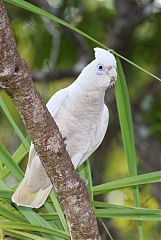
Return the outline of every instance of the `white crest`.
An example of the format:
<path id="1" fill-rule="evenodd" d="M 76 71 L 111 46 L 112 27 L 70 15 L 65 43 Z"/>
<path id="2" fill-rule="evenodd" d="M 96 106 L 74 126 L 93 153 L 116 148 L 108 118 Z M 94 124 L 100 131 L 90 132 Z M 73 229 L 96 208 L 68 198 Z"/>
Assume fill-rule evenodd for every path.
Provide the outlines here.
<path id="1" fill-rule="evenodd" d="M 104 64 L 104 61 L 106 65 L 111 65 L 116 67 L 116 61 L 114 55 L 108 51 L 104 49 L 100 48 L 96 47 L 98 48 L 94 48 L 95 53 L 95 57 L 99 62 L 103 62 Z"/>

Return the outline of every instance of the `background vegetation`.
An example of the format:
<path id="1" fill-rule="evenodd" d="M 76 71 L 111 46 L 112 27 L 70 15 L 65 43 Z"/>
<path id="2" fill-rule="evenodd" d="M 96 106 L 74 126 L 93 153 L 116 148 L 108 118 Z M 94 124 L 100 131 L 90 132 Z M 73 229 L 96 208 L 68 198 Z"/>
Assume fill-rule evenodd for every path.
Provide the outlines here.
<path id="1" fill-rule="evenodd" d="M 106 136 L 102 144 L 90 160 L 93 181 L 93 185 L 100 185 L 93 189 L 90 178 L 90 169 L 87 163 L 80 169 L 82 176 L 89 179 L 89 191 L 92 198 L 94 190 L 96 214 L 98 218 L 104 219 L 104 223 L 100 219 L 100 230 L 102 234 L 102 239 L 153 239 L 157 240 L 161 239 L 161 211 L 131 208 L 135 205 L 142 208 L 157 209 L 161 208 L 161 185 L 157 183 L 141 185 L 139 189 L 139 202 L 138 198 L 138 190 L 124 187 L 160 181 L 161 177 L 160 169 L 161 165 L 161 129 L 160 125 L 161 115 L 160 111 L 161 107 L 161 83 L 153 77 L 126 62 L 122 61 L 128 87 L 127 91 L 123 71 L 117 58 L 119 77 L 115 89 L 108 89 L 106 95 L 106 102 L 110 111 L 110 122 Z M 110 0 L 106 1 L 100 0 L 80 0 L 65 1 L 61 0 L 51 1 L 31 0 L 27 2 L 35 4 L 70 23 L 96 39 L 103 44 L 160 77 L 161 75 L 161 2 L 156 0 L 143 1 L 127 0 Z M 18 48 L 32 70 L 34 82 L 46 102 L 58 90 L 71 84 L 84 66 L 93 58 L 93 48 L 97 44 L 62 26 L 48 19 L 12 5 L 6 4 L 12 27 L 17 43 Z M 10 197 L 17 181 L 21 180 L 27 161 L 27 154 L 29 147 L 29 139 L 26 140 L 27 134 L 19 115 L 9 97 L 1 90 L 0 95 L 0 137 L 1 141 L 0 152 L 0 228 L 2 237 L 8 235 L 16 239 L 69 239 L 69 236 L 65 219 L 54 192 L 51 195 L 44 208 L 40 209 L 38 214 L 32 210 L 11 205 Z M 130 176 L 136 175 L 136 161 L 139 175 L 145 174 L 141 178 L 135 177 L 125 180 Z M 132 112 L 136 150 L 133 140 L 133 131 L 130 111 Z M 108 227 L 109 234 L 105 231 L 103 225 Z M 131 106 L 130 110 L 128 93 L 130 97 Z M 100 187 L 101 183 L 110 183 Z M 51 230 L 51 227 L 63 231 Z M 114 181 L 122 178 L 122 182 Z M 117 99 L 117 107 L 115 99 L 115 92 Z M 156 172 L 151 176 L 150 172 Z M 37 226 L 31 226 L 29 222 Z M 140 222 L 135 220 L 145 220 Z"/>

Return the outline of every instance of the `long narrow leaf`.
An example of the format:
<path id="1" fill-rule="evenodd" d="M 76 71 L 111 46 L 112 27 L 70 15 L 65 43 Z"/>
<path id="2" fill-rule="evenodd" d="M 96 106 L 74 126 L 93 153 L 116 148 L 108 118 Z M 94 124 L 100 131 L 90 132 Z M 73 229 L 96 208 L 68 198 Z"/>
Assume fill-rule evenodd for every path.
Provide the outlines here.
<path id="1" fill-rule="evenodd" d="M 17 165 L 22 161 L 24 157 L 28 152 L 23 144 L 21 144 L 17 149 L 13 155 L 12 154 L 12 158 Z M 11 170 L 11 169 L 6 167 L 5 165 L 1 170 L 0 173 L 0 179 L 2 180 L 6 179 L 6 176 L 7 178 L 9 174 Z"/>
<path id="2" fill-rule="evenodd" d="M 128 207 L 111 204 L 105 203 L 107 202 L 102 202 L 94 201 L 93 203 L 96 208 L 97 208 L 96 211 L 98 216 L 106 217 L 119 218 L 123 218 L 137 220 L 156 221 L 161 221 L 161 210 L 155 209 L 138 208 L 134 207 Z M 104 208 L 102 209 L 97 209 L 99 208 Z"/>
<path id="3" fill-rule="evenodd" d="M 15 130 L 17 134 L 26 148 L 28 150 L 29 150 L 29 146 L 30 147 L 28 142 L 24 136 L 15 122 L 6 105 L 2 97 L 0 95 L 0 106 L 4 112 L 6 116 Z"/>
<path id="4" fill-rule="evenodd" d="M 13 191 L 9 190 L 4 190 L 0 189 L 0 198 L 6 199 L 10 199 L 13 193 Z"/>
<path id="5" fill-rule="evenodd" d="M 97 217 L 102 218 L 120 218 L 139 221 L 141 220 L 146 221 L 161 221 L 161 215 L 154 212 L 153 214 L 152 211 L 147 209 L 146 213 L 145 211 L 141 211 L 141 209 L 117 209 L 113 208 L 115 209 L 95 209 L 95 213 Z"/>
<path id="6" fill-rule="evenodd" d="M 157 215 L 161 216 L 161 210 L 157 209 L 150 209 L 144 208 L 132 207 L 128 207 L 120 205 L 108 204 L 110 203 L 98 201 L 93 201 L 93 205 L 97 208 L 102 208 L 112 210 L 116 210 L 116 212 L 119 208 L 119 210 L 121 209 L 123 211 L 136 212 L 134 211 L 139 212 L 140 210 L 140 214 L 148 214 L 146 215 L 153 214 L 159 214 Z"/>
<path id="7" fill-rule="evenodd" d="M 99 218 L 99 220 L 102 225 L 104 229 L 107 234 L 107 236 L 108 236 L 110 240 L 114 240 L 111 235 L 107 227 L 102 218 Z"/>
<path id="8" fill-rule="evenodd" d="M 48 220 L 46 221 L 59 220 L 59 217 L 57 213 L 52 213 L 48 214 L 40 213 L 40 216 L 44 218 L 42 219 Z"/>
<path id="9" fill-rule="evenodd" d="M 133 129 L 131 115 L 130 105 L 129 100 L 128 91 L 125 78 L 121 64 L 119 59 L 117 57 L 117 63 L 118 77 L 117 81 L 115 85 L 115 89 L 117 105 L 119 116 L 120 123 L 122 136 L 126 156 L 128 165 L 129 173 L 130 176 L 134 176 L 137 175 L 136 158 L 135 148 L 134 139 Z"/>
<path id="10" fill-rule="evenodd" d="M 64 229 L 67 233 L 69 232 L 66 220 L 62 209 L 60 205 L 59 201 L 57 197 L 57 195 L 54 189 L 53 188 L 50 194 L 50 197 L 53 203 L 57 213 L 59 217 L 61 222 Z"/>
<path id="11" fill-rule="evenodd" d="M 33 239 L 31 240 L 50 240 L 47 238 L 41 237 L 37 235 L 29 233 L 23 231 L 19 231 L 7 229 L 4 229 L 4 233 L 9 236 L 19 238 L 20 240 L 24 239 L 25 240 Z"/>
<path id="12" fill-rule="evenodd" d="M 15 163 L 12 157 L 5 147 L 1 144 L 0 147 L 0 159 L 10 170 L 13 174 L 18 180 L 22 180 L 22 179 L 24 175 L 22 171 L 19 166 Z"/>
<path id="13" fill-rule="evenodd" d="M 47 200 L 44 205 L 44 206 L 46 209 L 48 213 L 45 214 L 45 215 L 48 214 L 46 215 L 50 214 L 48 215 L 52 214 L 52 215 L 56 217 L 54 218 L 51 220 L 50 219 L 50 224 L 55 228 L 59 230 L 62 230 L 63 232 L 64 229 L 58 216 L 58 215 L 52 205 Z M 45 219 L 43 214 L 42 216 L 41 211 L 39 215 L 45 220 L 47 220 L 46 217 Z"/>
<path id="14" fill-rule="evenodd" d="M 93 188 L 94 194 L 95 195 L 103 194 L 114 190 L 121 189 L 129 187 L 137 186 L 146 184 L 150 183 L 161 182 L 161 171 L 156 171 L 158 172 L 149 173 L 135 176 L 113 181 L 111 182 L 99 185 L 98 185 Z"/>
<path id="15" fill-rule="evenodd" d="M 10 220 L 20 222 L 21 221 L 22 222 L 26 222 L 25 218 L 24 217 L 17 214 L 10 209 L 5 208 L 7 207 L 1 206 L 0 207 L 0 216 L 2 216 Z"/>
<path id="16" fill-rule="evenodd" d="M 129 98 L 128 91 L 124 74 L 119 58 L 117 56 L 117 65 L 118 79 L 115 85 L 116 100 L 117 104 L 119 119 L 120 123 L 123 142 L 125 152 L 128 166 L 129 175 L 132 176 L 136 176 L 137 174 L 137 161 L 136 157 L 135 148 L 134 138 L 132 121 L 130 103 Z M 133 194 L 134 202 L 135 206 L 139 207 L 139 191 L 138 187 L 134 187 L 133 190 Z M 140 222 L 138 222 L 137 227 L 138 225 L 139 240 L 143 239 L 143 234 L 142 227 Z"/>
<path id="17" fill-rule="evenodd" d="M 64 238 L 65 239 L 70 239 L 69 235 L 62 231 L 55 229 L 51 227 L 50 228 L 39 226 L 29 224 L 25 223 L 17 222 L 10 222 L 0 221 L 0 228 L 3 229 L 7 229 L 20 230 L 36 232 L 49 234 L 52 235 Z"/>

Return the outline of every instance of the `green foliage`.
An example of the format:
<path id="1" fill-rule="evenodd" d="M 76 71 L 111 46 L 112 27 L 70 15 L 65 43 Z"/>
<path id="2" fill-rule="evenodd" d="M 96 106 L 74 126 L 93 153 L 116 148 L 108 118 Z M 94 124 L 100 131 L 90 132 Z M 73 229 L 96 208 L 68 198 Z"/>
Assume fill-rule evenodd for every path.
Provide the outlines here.
<path id="1" fill-rule="evenodd" d="M 19 180 L 22 180 L 23 176 L 23 173 L 19 166 L 15 163 L 12 157 L 3 145 L 0 145 L 0 158 L 2 162 L 7 168 L 11 170 L 12 174 Z"/>
<path id="2" fill-rule="evenodd" d="M 136 176 L 137 174 L 137 162 L 135 150 L 135 146 L 133 132 L 130 103 L 128 93 L 128 91 L 124 74 L 119 58 L 117 58 L 117 67 L 118 77 L 117 81 L 115 85 L 116 98 L 118 111 L 120 123 L 123 142 L 124 147 L 127 160 L 129 175 L 132 176 Z M 138 187 L 134 187 L 133 190 L 134 202 L 136 207 L 139 207 L 139 191 Z M 138 225 L 139 239 L 143 239 L 143 235 L 142 228 L 140 222 L 138 222 Z"/>
<path id="3" fill-rule="evenodd" d="M 20 140 L 20 144 L 13 154 L 8 151 L 4 145 L 0 144 L 0 231 L 2 231 L 3 235 L 7 234 L 15 239 L 36 239 L 40 240 L 51 239 L 70 239 L 68 227 L 64 213 L 54 190 L 51 193 L 45 205 L 38 210 L 17 206 L 11 202 L 11 196 L 17 185 L 9 187 L 6 183 L 8 176 L 11 175 L 15 176 L 19 182 L 23 176 L 23 172 L 20 165 L 29 151 L 29 140 L 18 125 L 13 115 L 4 100 L 3 93 L 0 97 L 0 105 L 4 115 L 6 116 Z M 94 200 L 94 195 L 102 194 L 120 189 L 128 188 L 133 191 L 135 207 L 131 207 L 115 205 L 110 204 L 106 202 L 99 202 L 93 201 L 93 204 L 97 218 L 100 219 L 103 225 L 102 218 L 120 219 L 126 219 L 134 221 L 139 221 L 138 225 L 139 233 L 139 239 L 143 239 L 142 226 L 140 225 L 140 221 L 161 221 L 161 211 L 156 209 L 150 209 L 139 207 L 139 195 L 138 186 L 157 182 L 161 182 L 161 171 L 139 175 L 137 175 L 137 164 L 133 131 L 133 127 L 131 115 L 131 110 L 126 82 L 119 58 L 117 58 L 118 68 L 118 78 L 115 89 L 121 131 L 126 158 L 129 171 L 129 177 L 118 180 L 108 182 L 101 185 L 93 186 L 89 161 L 86 162 L 80 167 L 79 172 L 82 178 L 88 180 L 88 184 L 87 187 L 91 200 Z M 77 28 L 51 14 L 24 1 L 20 0 L 5 0 L 9 3 L 37 14 L 41 16 L 45 16 L 49 19 L 68 28 L 69 28 L 100 46 L 108 49 L 107 47 L 89 35 L 81 31 Z M 111 50 L 115 55 L 125 60 L 138 70 L 139 69 L 143 72 L 159 80 L 161 80 L 145 69 L 139 66 L 115 52 Z M 37 68 L 42 65 L 42 58 L 34 65 Z M 48 49 L 44 49 L 43 57 L 46 56 L 50 49 L 48 45 Z M 102 40 L 104 33 L 100 30 L 100 40 Z M 90 35 L 94 33 L 94 24 L 90 31 Z M 102 28 L 102 24 L 98 22 L 98 28 Z M 49 37 L 47 40 L 47 44 L 51 44 Z M 22 41 L 19 45 L 20 49 L 22 45 Z M 62 64 L 66 65 L 67 60 Z M 40 24 L 40 29 L 44 28 Z M 17 29 L 19 34 L 20 29 Z"/>
<path id="4" fill-rule="evenodd" d="M 5 103 L 6 102 L 4 102 L 2 97 L 0 97 L 0 106 L 1 108 L 4 112 L 6 116 L 15 130 L 15 131 L 19 137 L 26 148 L 28 151 L 29 149 L 29 145 L 27 141 L 18 127 L 9 111 Z"/>
<path id="5" fill-rule="evenodd" d="M 141 208 L 128 207 L 124 207 L 117 205 L 108 204 L 103 202 L 94 202 L 94 206 L 98 208 L 95 211 L 97 217 L 106 218 L 123 218 L 136 220 L 153 221 L 161 221 L 161 211 L 157 210 Z"/>
<path id="6" fill-rule="evenodd" d="M 137 186 L 151 183 L 160 182 L 161 182 L 161 171 L 159 171 L 157 172 L 149 173 L 136 176 L 126 178 L 118 180 L 113 181 L 109 183 L 102 184 L 100 185 L 94 186 L 93 191 L 94 191 L 94 195 L 102 194 L 110 191 L 114 191 L 115 190 L 124 188 Z"/>

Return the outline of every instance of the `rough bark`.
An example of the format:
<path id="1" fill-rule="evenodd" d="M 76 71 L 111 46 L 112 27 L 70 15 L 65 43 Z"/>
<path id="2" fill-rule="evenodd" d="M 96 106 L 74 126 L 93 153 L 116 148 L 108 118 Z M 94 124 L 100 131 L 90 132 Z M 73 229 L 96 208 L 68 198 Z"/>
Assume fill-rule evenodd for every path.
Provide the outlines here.
<path id="1" fill-rule="evenodd" d="M 2 0 L 0 0 L 0 87 L 5 89 L 15 104 L 32 139 L 35 146 L 36 150 L 40 157 L 43 165 L 55 188 L 61 203 L 63 207 L 67 218 L 72 239 L 82 240 L 87 239 L 89 240 L 100 239 L 96 219 L 93 210 L 84 182 L 75 171 L 64 145 L 63 140 L 58 128 L 43 102 L 32 81 L 31 74 L 25 62 L 21 57 L 16 48 L 16 44 L 11 29 L 4 5 Z"/>

